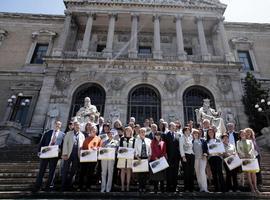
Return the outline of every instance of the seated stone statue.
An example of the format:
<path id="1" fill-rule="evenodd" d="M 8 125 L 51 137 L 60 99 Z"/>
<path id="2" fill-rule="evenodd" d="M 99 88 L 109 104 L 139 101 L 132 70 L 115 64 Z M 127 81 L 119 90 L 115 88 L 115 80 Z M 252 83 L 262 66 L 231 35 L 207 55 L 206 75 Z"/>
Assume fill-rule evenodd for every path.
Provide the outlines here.
<path id="1" fill-rule="evenodd" d="M 91 115 L 94 115 L 96 119 L 95 118 L 95 123 L 100 114 L 97 110 L 96 106 L 91 104 L 91 99 L 88 97 L 86 97 L 84 101 L 84 106 L 80 108 L 78 112 L 77 112 L 74 120 L 78 121 L 82 124 L 86 124 L 88 122 Z"/>
<path id="2" fill-rule="evenodd" d="M 226 131 L 226 130 L 223 119 L 220 117 L 221 113 L 222 112 L 217 112 L 213 109 L 210 106 L 210 100 L 208 99 L 204 99 L 203 102 L 203 106 L 199 109 L 197 109 L 195 110 L 197 119 L 197 123 L 200 124 L 201 124 L 204 119 L 206 119 L 210 120 L 211 124 L 212 125 L 216 127 L 217 129 L 216 137 L 221 137 L 222 134 L 227 132 Z"/>

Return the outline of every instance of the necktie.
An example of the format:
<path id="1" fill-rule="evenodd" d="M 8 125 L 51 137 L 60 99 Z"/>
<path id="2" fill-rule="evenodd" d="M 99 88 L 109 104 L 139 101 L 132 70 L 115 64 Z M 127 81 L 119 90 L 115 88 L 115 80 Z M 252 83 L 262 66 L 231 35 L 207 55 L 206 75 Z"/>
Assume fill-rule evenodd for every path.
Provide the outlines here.
<path id="1" fill-rule="evenodd" d="M 51 145 L 55 145 L 56 141 L 56 133 L 58 132 L 54 131 L 51 143 Z"/>

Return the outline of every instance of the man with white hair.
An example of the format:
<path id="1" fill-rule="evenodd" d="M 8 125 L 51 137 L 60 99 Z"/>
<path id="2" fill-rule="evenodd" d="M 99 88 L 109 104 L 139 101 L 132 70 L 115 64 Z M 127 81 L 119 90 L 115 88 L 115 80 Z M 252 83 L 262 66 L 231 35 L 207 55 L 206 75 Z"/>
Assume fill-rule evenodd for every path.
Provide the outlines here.
<path id="1" fill-rule="evenodd" d="M 235 124 L 233 123 L 228 123 L 227 126 L 227 133 L 229 137 L 229 143 L 235 146 L 236 148 L 236 144 L 238 140 L 238 134 L 235 130 Z"/>
<path id="2" fill-rule="evenodd" d="M 179 166 L 180 156 L 179 143 L 179 139 L 180 135 L 176 132 L 176 125 L 174 122 L 170 122 L 169 127 L 169 133 L 168 131 L 165 135 L 164 133 L 164 141 L 166 144 L 167 150 L 166 148 L 167 154 L 169 167 L 167 171 L 167 191 L 170 192 L 176 192 L 177 190 L 177 182 Z"/>

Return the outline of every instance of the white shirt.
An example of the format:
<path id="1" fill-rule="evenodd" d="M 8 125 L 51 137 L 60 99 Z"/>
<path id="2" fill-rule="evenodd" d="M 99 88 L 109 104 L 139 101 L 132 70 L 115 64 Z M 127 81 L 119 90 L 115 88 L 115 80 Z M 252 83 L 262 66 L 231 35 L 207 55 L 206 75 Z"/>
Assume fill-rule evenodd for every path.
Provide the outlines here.
<path id="1" fill-rule="evenodd" d="M 181 157 L 184 157 L 186 153 L 187 154 L 194 154 L 193 149 L 193 144 L 192 142 L 193 138 L 191 134 L 188 136 L 187 137 L 184 133 L 181 138 L 180 136 L 179 145 Z"/>
<path id="2" fill-rule="evenodd" d="M 235 146 L 235 140 L 233 132 L 229 133 L 229 143 Z"/>

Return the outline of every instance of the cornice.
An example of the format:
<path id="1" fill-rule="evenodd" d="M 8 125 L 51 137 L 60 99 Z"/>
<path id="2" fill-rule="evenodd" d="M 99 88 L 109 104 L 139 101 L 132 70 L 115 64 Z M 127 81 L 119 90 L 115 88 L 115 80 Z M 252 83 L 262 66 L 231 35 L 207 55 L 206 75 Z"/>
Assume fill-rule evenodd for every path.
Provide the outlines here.
<path id="1" fill-rule="evenodd" d="M 234 29 L 247 29 L 258 30 L 256 31 L 261 32 L 262 30 L 269 31 L 270 31 L 270 23 L 257 23 L 241 22 L 225 22 L 224 24 L 227 30 Z"/>
<path id="2" fill-rule="evenodd" d="M 23 13 L 16 13 L 4 12 L 0 12 L 0 18 L 8 18 L 19 19 L 23 19 L 40 20 L 59 20 L 63 21 L 65 17 L 64 15 L 57 15 L 43 14 L 39 14 Z"/>
<path id="3" fill-rule="evenodd" d="M 145 8 L 143 7 L 158 8 L 182 8 L 186 9 L 213 10 L 218 10 L 224 13 L 227 6 L 226 5 L 221 3 L 217 0 L 64 0 L 64 2 L 67 8 L 71 5 L 76 6 L 76 5 L 81 6 L 87 5 L 96 6 L 101 6 L 99 5 L 111 7 L 112 6 L 127 6 Z"/>

